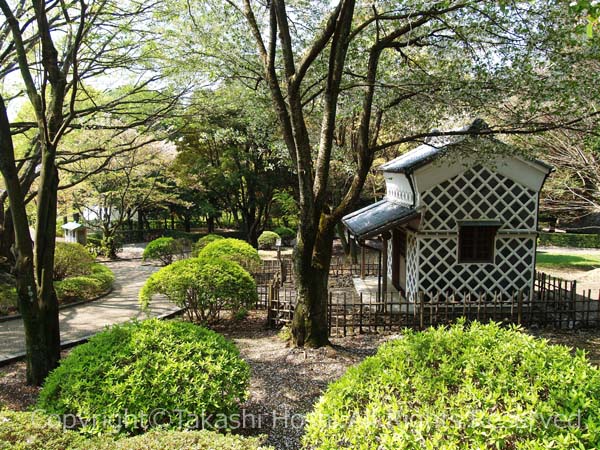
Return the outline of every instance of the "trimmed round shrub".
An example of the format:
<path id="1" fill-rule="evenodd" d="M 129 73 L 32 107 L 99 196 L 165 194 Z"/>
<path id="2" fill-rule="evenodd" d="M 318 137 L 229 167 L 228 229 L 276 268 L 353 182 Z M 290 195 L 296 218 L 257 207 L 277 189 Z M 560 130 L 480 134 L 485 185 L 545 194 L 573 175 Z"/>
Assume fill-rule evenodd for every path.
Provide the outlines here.
<path id="1" fill-rule="evenodd" d="M 114 274 L 110 268 L 98 263 L 94 263 L 91 267 L 90 273 L 86 275 L 71 277 L 65 279 L 61 281 L 56 281 L 54 285 L 59 302 L 64 303 L 91 299 L 100 295 L 108 291 L 112 286 L 115 279 Z"/>
<path id="2" fill-rule="evenodd" d="M 152 427 L 176 428 L 194 426 L 193 416 L 206 419 L 206 423 L 219 427 L 218 418 L 229 418 L 238 411 L 240 403 L 246 398 L 249 375 L 248 365 L 240 357 L 236 346 L 219 334 L 188 322 L 151 320 L 115 326 L 91 338 L 89 342 L 76 347 L 47 378 L 40 393 L 37 407 L 49 414 L 72 415 L 78 417 L 82 424 L 82 431 L 91 433 L 112 432 L 138 433 Z"/>
<path id="3" fill-rule="evenodd" d="M 209 234 L 199 239 L 194 245 L 192 255 L 195 257 L 209 244 L 215 241 L 225 239 L 225 238 L 219 235 L 213 234 Z"/>
<path id="4" fill-rule="evenodd" d="M 257 269 L 261 263 L 260 257 L 256 249 L 246 242 L 238 239 L 227 238 L 214 241 L 206 245 L 203 250 L 197 256 L 207 260 L 221 258 L 236 262 L 247 270 L 251 272 Z"/>
<path id="5" fill-rule="evenodd" d="M 62 280 L 68 277 L 87 275 L 91 272 L 92 265 L 94 262 L 94 258 L 90 253 L 83 245 L 76 243 L 57 242 L 55 250 L 54 269 L 54 280 Z"/>
<path id="6" fill-rule="evenodd" d="M 240 310 L 252 307 L 258 300 L 257 288 L 255 281 L 247 271 L 235 262 L 223 259 L 190 258 L 185 260 L 178 261 L 156 272 L 150 276 L 141 290 L 139 296 L 140 302 L 143 308 L 147 308 L 153 295 L 162 294 L 179 306 L 185 308 L 191 320 L 203 323 L 213 322 L 219 319 L 221 311 L 225 309 L 230 310 L 235 314 Z"/>
<path id="7" fill-rule="evenodd" d="M 280 236 L 283 241 L 289 244 L 292 241 L 296 238 L 296 231 L 288 227 L 278 227 L 273 231 Z"/>
<path id="8" fill-rule="evenodd" d="M 258 237 L 258 245 L 260 249 L 271 250 L 275 248 L 276 242 L 281 237 L 277 233 L 270 231 L 265 231 Z"/>
<path id="9" fill-rule="evenodd" d="M 483 448 L 551 449 L 597 448 L 600 442 L 600 370 L 589 363 L 581 351 L 573 357 L 567 347 L 550 345 L 545 341 L 525 334 L 515 328 L 503 329 L 498 324 L 460 323 L 450 328 L 431 329 L 424 332 L 407 331 L 403 337 L 381 346 L 377 354 L 351 369 L 339 380 L 331 384 L 307 419 L 305 446 L 317 449 L 349 448 L 356 449 L 387 448 L 399 449 L 430 448 L 460 449 Z"/>
<path id="10" fill-rule="evenodd" d="M 148 243 L 143 252 L 142 256 L 144 261 L 151 259 L 160 260 L 164 265 L 168 265 L 172 263 L 174 255 L 178 253 L 179 249 L 177 241 L 171 237 L 160 237 Z"/>

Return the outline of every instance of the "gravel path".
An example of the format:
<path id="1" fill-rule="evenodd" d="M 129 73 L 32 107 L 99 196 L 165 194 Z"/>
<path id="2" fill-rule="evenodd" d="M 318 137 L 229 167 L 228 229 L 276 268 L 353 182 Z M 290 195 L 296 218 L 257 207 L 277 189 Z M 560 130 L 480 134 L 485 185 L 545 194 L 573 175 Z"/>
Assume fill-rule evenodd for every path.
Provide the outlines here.
<path id="1" fill-rule="evenodd" d="M 394 336 L 365 335 L 332 339 L 333 346 L 317 349 L 304 349 L 292 348 L 273 331 L 264 329 L 264 320 L 257 319 L 255 326 L 249 325 L 243 330 L 223 331 L 239 348 L 243 359 L 249 363 L 252 373 L 249 398 L 242 407 L 242 417 L 246 417 L 246 428 L 240 432 L 247 435 L 268 434 L 267 444 L 274 446 L 277 450 L 300 449 L 305 414 L 311 411 L 314 405 L 326 388 L 329 383 L 341 377 L 349 367 L 354 365 L 376 352 L 377 347 Z"/>
<path id="2" fill-rule="evenodd" d="M 77 306 L 60 310 L 59 316 L 61 332 L 61 340 L 63 344 L 83 339 L 103 330 L 105 326 L 124 322 L 136 318 L 140 319 L 168 314 L 180 309 L 164 298 L 156 297 L 151 304 L 150 310 L 147 314 L 141 311 L 138 302 L 138 292 L 148 277 L 160 267 L 143 263 L 139 261 L 116 261 L 105 264 L 115 273 L 115 283 L 112 293 L 100 300 Z M 0 362 L 17 356 L 24 355 L 25 351 L 23 322 L 20 318 L 0 323 Z"/>

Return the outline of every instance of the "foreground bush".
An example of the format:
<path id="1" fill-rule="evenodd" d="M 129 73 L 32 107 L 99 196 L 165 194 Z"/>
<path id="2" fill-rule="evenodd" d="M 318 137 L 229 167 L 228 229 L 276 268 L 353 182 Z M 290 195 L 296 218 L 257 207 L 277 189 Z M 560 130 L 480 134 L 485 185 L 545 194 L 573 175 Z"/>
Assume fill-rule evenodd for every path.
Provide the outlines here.
<path id="1" fill-rule="evenodd" d="M 139 299 L 143 308 L 147 308 L 154 294 L 163 294 L 171 301 L 181 307 L 186 309 L 191 320 L 203 323 L 212 322 L 218 320 L 222 310 L 231 310 L 234 314 L 241 310 L 252 307 L 258 299 L 257 289 L 255 281 L 249 273 L 238 264 L 232 261 L 221 259 L 192 258 L 185 260 L 178 261 L 152 274 L 147 281 L 140 292 Z"/>
<path id="2" fill-rule="evenodd" d="M 567 347 L 549 345 L 544 341 L 511 329 L 502 329 L 496 324 L 482 325 L 477 323 L 469 326 L 458 324 L 449 329 L 432 329 L 421 333 L 409 332 L 402 338 L 383 345 L 375 356 L 352 368 L 338 381 L 331 385 L 308 418 L 305 443 L 309 448 L 328 449 L 341 448 L 364 449 L 388 448 L 399 449 L 429 448 L 462 449 L 514 448 L 521 449 L 550 449 L 597 448 L 600 443 L 600 372 L 587 361 L 582 352 L 573 357 Z"/>
<path id="3" fill-rule="evenodd" d="M 217 240 L 206 245 L 203 250 L 199 252 L 198 256 L 208 260 L 220 258 L 236 262 L 247 270 L 251 272 L 255 270 L 260 266 L 261 262 L 258 252 L 251 245 L 244 241 L 238 239 L 228 238 Z"/>
<path id="4" fill-rule="evenodd" d="M 168 265 L 172 263 L 174 255 L 179 252 L 179 247 L 177 241 L 171 237 L 161 237 L 148 243 L 143 252 L 142 256 L 144 261 L 151 259 L 159 259 L 164 265 Z"/>
<path id="5" fill-rule="evenodd" d="M 209 431 L 179 432 L 152 431 L 143 435 L 119 440 L 113 443 L 109 442 L 102 445 L 96 445 L 90 450 L 168 450 L 170 449 L 177 450 L 274 450 L 270 447 L 261 446 L 264 439 L 255 437 L 249 438 L 233 435 L 224 435 Z"/>
<path id="6" fill-rule="evenodd" d="M 261 445 L 263 440 L 259 438 L 245 438 L 240 436 L 224 435 L 209 431 L 178 432 L 174 431 L 150 431 L 145 434 L 135 437 L 116 439 L 111 436 L 104 436 L 87 439 L 80 434 L 69 430 L 63 430 L 62 424 L 55 418 L 36 413 L 0 410 L 0 450 L 156 450 L 207 450 L 211 449 L 228 450 L 270 450 Z"/>
<path id="7" fill-rule="evenodd" d="M 209 244 L 212 242 L 219 240 L 226 239 L 222 237 L 222 236 L 214 234 L 209 234 L 201 238 L 194 244 L 193 251 L 192 255 L 195 257 Z"/>
<path id="8" fill-rule="evenodd" d="M 72 414 L 89 423 L 82 428 L 89 432 L 123 431 L 133 433 L 158 425 L 169 428 L 190 425 L 181 421 L 182 415 L 187 418 L 194 414 L 206 417 L 210 424 L 220 417 L 228 417 L 237 412 L 239 403 L 245 399 L 249 376 L 248 366 L 239 356 L 238 349 L 221 335 L 190 323 L 152 319 L 113 327 L 91 338 L 89 342 L 76 347 L 47 378 L 39 395 L 38 408 L 50 414 Z M 157 417 L 152 413 L 159 410 L 165 413 Z"/>
<path id="9" fill-rule="evenodd" d="M 276 242 L 281 237 L 277 233 L 270 231 L 264 231 L 258 238 L 258 245 L 260 249 L 271 250 L 275 248 Z"/>
<path id="10" fill-rule="evenodd" d="M 64 430 L 62 424 L 56 419 L 39 413 L 27 412 L 18 412 L 0 409 L 0 450 L 61 450 L 85 448 L 86 439 L 78 433 Z"/>
<path id="11" fill-rule="evenodd" d="M 91 299 L 100 295 L 106 292 L 112 287 L 115 278 L 113 272 L 107 267 L 101 264 L 95 263 L 91 266 L 90 274 L 86 275 L 67 278 L 61 281 L 56 281 L 54 284 L 58 299 L 60 303 L 65 303 Z"/>
<path id="12" fill-rule="evenodd" d="M 94 258 L 86 248 L 80 244 L 74 243 L 56 242 L 54 266 L 54 280 L 62 280 L 69 277 L 88 275 L 91 271 L 92 265 L 94 262 Z"/>

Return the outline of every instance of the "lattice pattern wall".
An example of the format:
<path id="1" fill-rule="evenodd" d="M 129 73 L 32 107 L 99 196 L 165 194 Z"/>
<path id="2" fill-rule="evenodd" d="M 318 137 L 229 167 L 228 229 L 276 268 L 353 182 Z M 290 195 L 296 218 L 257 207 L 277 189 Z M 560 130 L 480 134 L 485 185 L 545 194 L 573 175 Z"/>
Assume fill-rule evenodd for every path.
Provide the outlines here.
<path id="1" fill-rule="evenodd" d="M 409 295 L 412 296 L 418 291 L 419 273 L 419 241 L 415 233 L 407 232 L 407 254 L 406 275 L 407 279 L 406 284 L 406 290 Z M 414 300 L 414 298 L 410 298 L 410 300 Z"/>
<path id="2" fill-rule="evenodd" d="M 458 264 L 457 257 L 457 239 L 453 237 L 429 237 L 419 236 L 419 266 L 418 291 L 435 293 L 439 291 L 465 292 L 466 291 L 475 293 L 486 292 L 490 293 L 501 292 L 509 295 L 520 290 L 527 296 L 530 291 L 534 274 L 533 267 L 534 237 L 522 237 L 500 236 L 496 237 L 495 264 Z"/>
<path id="3" fill-rule="evenodd" d="M 478 165 L 422 193 L 422 203 L 426 209 L 421 225 L 421 231 L 457 231 L 457 221 L 464 220 L 497 219 L 503 223 L 502 230 L 535 230 L 537 209 L 537 193 L 498 173 Z"/>
<path id="4" fill-rule="evenodd" d="M 529 295 L 534 275 L 533 262 L 535 245 L 533 233 L 536 229 L 537 193 L 498 173 L 478 165 L 424 192 L 421 203 L 426 208 L 417 238 L 418 270 L 414 291 L 435 292 L 441 291 L 502 292 L 508 295 L 520 290 Z M 480 219 L 499 220 L 502 224 L 496 238 L 494 264 L 458 264 L 458 222 L 462 220 L 476 220 Z M 446 236 L 435 236 L 431 232 L 452 233 Z M 525 233 L 521 235 L 502 234 L 507 231 Z"/>

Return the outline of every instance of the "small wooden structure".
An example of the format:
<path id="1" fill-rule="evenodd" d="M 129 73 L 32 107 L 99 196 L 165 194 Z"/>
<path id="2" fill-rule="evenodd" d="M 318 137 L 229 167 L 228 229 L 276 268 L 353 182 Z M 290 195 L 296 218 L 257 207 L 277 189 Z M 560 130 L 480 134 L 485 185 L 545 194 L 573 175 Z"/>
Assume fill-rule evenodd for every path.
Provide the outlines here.
<path id="1" fill-rule="evenodd" d="M 460 130 L 460 135 L 437 137 L 380 167 L 386 182 L 386 194 L 383 199 L 344 217 L 343 221 L 352 239 L 362 246 L 374 241 L 379 242 L 382 262 L 380 292 L 385 293 L 389 282 L 411 302 L 415 302 L 419 293 L 424 293 L 427 298 L 443 293 L 502 293 L 508 297 L 520 292 L 529 297 L 533 291 L 538 218 L 539 192 L 552 167 L 541 161 L 524 157 L 516 150 L 488 135 L 477 134 L 488 125 L 477 119 L 473 124 Z"/>
<path id="2" fill-rule="evenodd" d="M 86 245 L 87 241 L 87 228 L 83 225 L 79 223 L 75 222 L 69 222 L 61 226 L 64 231 L 65 242 L 74 243 L 78 243 L 82 245 Z"/>

